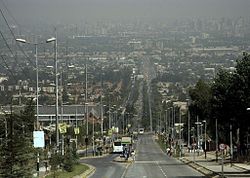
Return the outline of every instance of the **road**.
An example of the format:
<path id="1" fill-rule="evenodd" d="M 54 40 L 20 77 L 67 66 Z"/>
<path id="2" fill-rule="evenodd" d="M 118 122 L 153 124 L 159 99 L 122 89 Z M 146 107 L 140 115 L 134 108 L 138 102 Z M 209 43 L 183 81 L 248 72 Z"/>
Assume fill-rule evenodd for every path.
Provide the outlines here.
<path id="1" fill-rule="evenodd" d="M 143 134 L 145 135 L 140 135 L 138 140 L 137 147 L 137 152 L 135 160 L 135 162 L 129 166 L 124 177 L 125 178 L 166 178 L 198 178 L 205 177 L 205 176 L 179 161 L 173 158 L 168 156 L 164 153 L 163 153 L 158 145 L 154 140 L 153 135 L 147 134 Z"/>
<path id="2" fill-rule="evenodd" d="M 204 178 L 205 176 L 190 167 L 179 161 L 173 158 L 168 156 L 164 153 L 163 153 L 158 145 L 154 140 L 152 134 L 139 135 L 137 143 L 137 152 L 136 157 L 134 162 L 130 163 L 117 163 L 112 160 L 118 155 L 110 155 L 103 158 L 99 158 L 82 160 L 85 164 L 86 163 L 90 164 L 96 167 L 96 172 L 90 178 Z"/>
<path id="3" fill-rule="evenodd" d="M 87 158 L 80 161 L 82 163 L 86 163 L 96 167 L 96 171 L 89 177 L 93 178 L 121 178 L 123 175 L 126 169 L 129 164 L 127 163 L 123 163 L 113 162 L 114 158 L 118 156 L 118 154 L 113 154 L 100 158 Z"/>

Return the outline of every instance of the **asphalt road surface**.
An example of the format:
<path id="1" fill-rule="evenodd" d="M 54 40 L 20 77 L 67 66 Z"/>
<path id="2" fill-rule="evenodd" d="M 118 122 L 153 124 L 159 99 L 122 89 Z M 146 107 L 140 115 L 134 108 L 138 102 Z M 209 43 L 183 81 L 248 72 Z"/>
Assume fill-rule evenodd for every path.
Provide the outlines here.
<path id="1" fill-rule="evenodd" d="M 119 178 L 123 177 L 124 172 L 125 174 L 126 168 L 130 165 L 127 163 L 120 163 L 112 161 L 120 154 L 110 154 L 110 155 L 100 158 L 88 158 L 81 160 L 82 163 L 86 163 L 96 167 L 96 171 L 89 177 L 94 178 Z"/>
<path id="2" fill-rule="evenodd" d="M 154 140 L 152 135 L 148 134 L 144 134 L 139 136 L 137 144 L 137 152 L 135 160 L 135 162 L 129 166 L 125 174 L 124 173 L 124 178 L 200 178 L 205 177 L 205 176 L 193 169 L 179 161 L 173 158 L 168 156 L 164 153 L 162 151 L 158 145 Z"/>
<path id="3" fill-rule="evenodd" d="M 112 154 L 102 158 L 87 159 L 81 161 L 90 164 L 96 167 L 96 171 L 89 177 L 94 178 L 204 178 L 205 176 L 190 167 L 179 161 L 173 158 L 168 156 L 164 153 L 162 151 L 156 142 L 155 142 L 152 134 L 146 134 L 142 135 L 139 135 L 136 145 L 137 152 L 135 157 L 135 161 L 131 163 L 122 163 L 114 162 L 113 159 L 119 155 Z"/>

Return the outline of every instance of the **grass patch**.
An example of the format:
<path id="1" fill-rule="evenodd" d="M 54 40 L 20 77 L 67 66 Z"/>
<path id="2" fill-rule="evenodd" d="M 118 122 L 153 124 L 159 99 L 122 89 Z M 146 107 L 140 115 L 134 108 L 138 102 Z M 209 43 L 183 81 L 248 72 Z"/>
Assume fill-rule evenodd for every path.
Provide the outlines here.
<path id="1" fill-rule="evenodd" d="M 156 140 L 158 144 L 163 152 L 166 152 L 166 146 L 162 141 L 158 139 L 159 140 Z"/>
<path id="2" fill-rule="evenodd" d="M 74 167 L 72 172 L 63 171 L 59 171 L 55 172 L 55 175 L 52 171 L 51 174 L 46 176 L 45 178 L 72 178 L 74 176 L 79 175 L 83 173 L 90 168 L 86 165 L 82 164 L 76 164 Z"/>

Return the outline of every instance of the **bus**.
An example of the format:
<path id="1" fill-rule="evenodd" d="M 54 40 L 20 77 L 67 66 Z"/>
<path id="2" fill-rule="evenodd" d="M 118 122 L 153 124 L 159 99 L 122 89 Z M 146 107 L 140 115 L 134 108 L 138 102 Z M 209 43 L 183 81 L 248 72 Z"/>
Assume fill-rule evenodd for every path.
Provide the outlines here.
<path id="1" fill-rule="evenodd" d="M 123 146 L 121 140 L 117 140 L 113 142 L 113 153 L 122 153 L 123 151 Z"/>
<path id="2" fill-rule="evenodd" d="M 140 133 L 138 134 L 143 134 L 144 132 L 144 128 L 139 128 L 138 132 Z"/>

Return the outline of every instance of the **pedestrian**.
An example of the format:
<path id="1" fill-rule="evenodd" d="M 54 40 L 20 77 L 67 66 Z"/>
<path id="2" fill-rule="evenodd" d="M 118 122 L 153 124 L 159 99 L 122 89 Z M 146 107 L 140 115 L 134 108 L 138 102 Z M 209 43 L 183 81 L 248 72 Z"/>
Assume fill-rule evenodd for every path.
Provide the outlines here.
<path id="1" fill-rule="evenodd" d="M 169 147 L 165 150 L 167 151 L 167 155 L 170 155 L 170 148 Z"/>
<path id="2" fill-rule="evenodd" d="M 171 157 L 173 153 L 173 149 L 171 148 L 170 148 L 170 155 Z"/>

